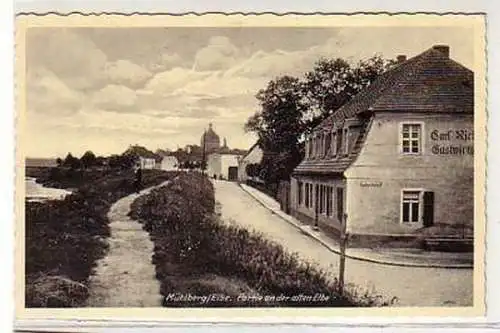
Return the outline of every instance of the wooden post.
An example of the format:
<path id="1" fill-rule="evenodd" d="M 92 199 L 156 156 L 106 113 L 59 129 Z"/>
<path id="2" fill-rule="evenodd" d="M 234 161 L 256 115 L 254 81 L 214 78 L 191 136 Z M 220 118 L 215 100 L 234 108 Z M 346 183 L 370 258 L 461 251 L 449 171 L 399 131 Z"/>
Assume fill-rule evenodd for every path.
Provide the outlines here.
<path id="1" fill-rule="evenodd" d="M 347 213 L 346 215 L 344 212 L 341 226 L 340 243 L 340 253 L 339 276 L 339 289 L 341 296 L 344 292 L 344 284 L 345 262 L 345 253 L 348 235 L 346 231 L 347 219 Z"/>

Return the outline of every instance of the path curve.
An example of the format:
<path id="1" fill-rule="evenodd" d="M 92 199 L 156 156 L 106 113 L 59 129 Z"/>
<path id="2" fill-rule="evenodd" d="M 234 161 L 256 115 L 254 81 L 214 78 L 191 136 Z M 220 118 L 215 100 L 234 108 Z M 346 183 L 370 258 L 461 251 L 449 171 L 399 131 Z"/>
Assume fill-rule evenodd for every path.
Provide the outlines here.
<path id="1" fill-rule="evenodd" d="M 132 202 L 138 197 L 147 194 L 153 189 L 165 185 L 168 181 L 144 190 L 137 194 L 132 194 L 122 198 L 112 205 L 108 213 L 109 224 L 111 235 L 107 240 L 109 247 L 107 255 L 98 261 L 95 273 L 90 279 L 90 293 L 87 303 L 88 307 L 160 307 L 162 303 L 162 297 L 160 293 L 160 284 L 155 275 L 155 269 L 151 259 L 153 252 L 154 246 L 148 233 L 142 229 L 142 224 L 128 216 Z"/>

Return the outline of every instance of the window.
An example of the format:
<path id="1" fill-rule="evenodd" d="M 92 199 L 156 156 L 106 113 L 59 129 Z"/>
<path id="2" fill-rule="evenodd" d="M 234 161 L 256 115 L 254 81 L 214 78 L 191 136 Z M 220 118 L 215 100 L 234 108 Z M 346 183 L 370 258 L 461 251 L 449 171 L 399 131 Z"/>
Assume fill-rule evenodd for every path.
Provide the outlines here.
<path id="1" fill-rule="evenodd" d="M 298 205 L 302 205 L 303 201 L 303 182 L 299 181 L 298 182 Z"/>
<path id="2" fill-rule="evenodd" d="M 327 216 L 332 216 L 333 210 L 333 187 L 329 186 L 327 187 L 326 204 L 326 212 Z"/>
<path id="3" fill-rule="evenodd" d="M 420 191 L 403 191 L 402 196 L 402 217 L 401 219 L 402 223 L 416 223 L 420 222 L 421 193 Z"/>
<path id="4" fill-rule="evenodd" d="M 340 223 L 344 222 L 343 221 L 344 207 L 344 189 L 340 187 L 338 188 L 337 189 L 337 194 L 336 192 L 337 198 L 337 218 Z"/>
<path id="5" fill-rule="evenodd" d="M 309 200 L 309 208 L 313 207 L 313 184 L 309 184 L 309 194 L 308 192 Z"/>
<path id="6" fill-rule="evenodd" d="M 336 149 L 336 153 L 337 155 L 341 155 L 342 143 L 342 129 L 341 129 L 337 131 L 337 136 Z"/>
<path id="7" fill-rule="evenodd" d="M 419 154 L 421 151 L 421 124 L 402 124 L 401 143 L 401 150 L 403 154 Z"/>
<path id="8" fill-rule="evenodd" d="M 308 157 L 311 158 L 313 154 L 313 142 L 312 138 L 309 138 L 308 143 Z"/>
<path id="9" fill-rule="evenodd" d="M 322 214 L 323 214 L 325 210 L 324 201 L 324 197 L 325 187 L 324 185 L 320 185 L 319 194 L 319 213 Z"/>
<path id="10" fill-rule="evenodd" d="M 305 207 L 308 208 L 309 206 L 309 183 L 305 183 Z"/>
<path id="11" fill-rule="evenodd" d="M 349 132 L 348 128 L 344 128 L 343 133 L 344 133 L 343 136 L 344 137 L 343 140 L 344 140 L 343 153 L 344 155 L 348 155 L 349 151 Z"/>
<path id="12" fill-rule="evenodd" d="M 325 137 L 325 141 L 324 154 L 326 156 L 330 155 L 331 147 L 331 139 L 332 135 L 331 133 L 327 133 Z"/>
<path id="13" fill-rule="evenodd" d="M 337 154 L 337 136 L 336 132 L 332 132 L 331 149 L 331 154 L 332 156 L 336 156 Z"/>

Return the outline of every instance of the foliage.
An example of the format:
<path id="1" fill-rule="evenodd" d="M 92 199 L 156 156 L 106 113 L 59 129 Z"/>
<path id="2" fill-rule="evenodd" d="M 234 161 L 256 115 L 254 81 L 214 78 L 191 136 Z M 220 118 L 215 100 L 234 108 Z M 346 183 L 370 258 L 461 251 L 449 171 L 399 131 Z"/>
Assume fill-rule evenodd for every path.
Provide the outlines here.
<path id="1" fill-rule="evenodd" d="M 72 155 L 71 153 L 68 153 L 63 162 L 63 166 L 69 167 L 73 169 L 76 169 L 80 167 L 81 165 L 80 160 Z"/>
<path id="2" fill-rule="evenodd" d="M 358 93 L 363 89 L 368 86 L 381 74 L 392 67 L 395 62 L 391 60 L 387 61 L 378 55 L 359 62 L 355 66 L 340 58 L 332 59 L 323 58 L 316 62 L 313 69 L 305 74 L 302 84 L 305 101 L 308 107 L 308 111 L 305 115 L 307 121 L 306 132 L 309 132 L 323 120 L 349 101 Z"/>
<path id="3" fill-rule="evenodd" d="M 256 163 L 254 163 L 246 165 L 245 170 L 246 174 L 250 177 L 259 177 L 260 173 L 260 164 Z"/>
<path id="4" fill-rule="evenodd" d="M 88 168 L 92 166 L 96 165 L 97 161 L 97 157 L 95 155 L 92 151 L 86 151 L 82 156 L 80 159 L 81 164 L 84 168 Z"/>
<path id="5" fill-rule="evenodd" d="M 134 176 L 132 171 L 123 171 L 116 169 L 105 172 L 95 169 L 78 188 L 73 194 L 69 195 L 63 200 L 53 200 L 42 203 L 26 202 L 25 222 L 26 226 L 26 241 L 25 245 L 26 257 L 26 306 L 30 307 L 43 306 L 82 306 L 87 296 L 86 289 L 88 279 L 97 260 L 103 256 L 106 250 L 106 243 L 104 239 L 109 236 L 109 231 L 107 214 L 112 203 L 124 196 L 134 192 L 133 180 Z M 144 177 L 144 186 L 150 186 L 158 184 L 171 177 L 171 174 L 157 170 L 145 170 Z M 64 174 L 63 170 L 53 167 L 54 172 Z M 71 286 L 78 286 L 76 292 Z M 67 184 L 65 179 L 60 185 Z"/>
<path id="6" fill-rule="evenodd" d="M 214 211 L 214 190 L 210 181 L 198 173 L 184 173 L 173 179 L 169 184 L 135 200 L 132 205 L 131 216 L 141 222 L 155 244 L 153 262 L 156 266 L 156 274 L 161 283 L 161 294 L 165 296 L 175 293 L 185 294 L 194 290 L 199 296 L 221 292 L 220 286 L 200 284 L 195 287 L 191 284 L 181 282 L 195 277 L 199 279 L 208 275 L 241 281 L 258 295 L 286 295 L 290 297 L 302 294 L 308 295 L 323 294 L 329 297 L 328 301 L 310 301 L 302 300 L 263 303 L 239 302 L 235 296 L 225 288 L 223 292 L 232 297 L 231 301 L 210 306 L 371 306 L 384 304 L 375 296 L 369 295 L 359 298 L 350 292 L 344 295 L 339 294 L 337 282 L 322 271 L 313 266 L 301 261 L 296 255 L 285 252 L 282 247 L 265 239 L 262 235 L 223 223 Z M 164 306 L 176 306 L 166 300 Z"/>
<path id="7" fill-rule="evenodd" d="M 247 122 L 245 126 L 245 130 L 257 133 L 259 140 L 259 145 L 264 151 L 260 176 L 267 182 L 273 183 L 288 177 L 290 173 L 302 158 L 302 148 L 299 143 L 299 139 L 304 130 L 304 126 L 303 115 L 306 111 L 306 106 L 303 102 L 302 89 L 302 85 L 298 79 L 290 76 L 283 76 L 269 82 L 266 88 L 260 91 L 256 96 L 261 106 L 261 110 L 252 116 Z"/>
<path id="8" fill-rule="evenodd" d="M 353 65 L 342 59 L 328 59 L 324 58 L 317 61 L 312 70 L 308 72 L 301 78 L 286 76 L 279 77 L 269 82 L 266 88 L 259 91 L 256 97 L 260 105 L 260 110 L 250 117 L 245 124 L 245 130 L 256 133 L 264 153 L 260 176 L 268 183 L 277 183 L 281 180 L 288 180 L 293 170 L 303 158 L 304 152 L 303 141 L 306 134 L 310 132 L 328 116 L 351 99 L 364 88 L 370 84 L 382 73 L 393 65 L 394 61 L 387 61 L 377 55 Z"/>

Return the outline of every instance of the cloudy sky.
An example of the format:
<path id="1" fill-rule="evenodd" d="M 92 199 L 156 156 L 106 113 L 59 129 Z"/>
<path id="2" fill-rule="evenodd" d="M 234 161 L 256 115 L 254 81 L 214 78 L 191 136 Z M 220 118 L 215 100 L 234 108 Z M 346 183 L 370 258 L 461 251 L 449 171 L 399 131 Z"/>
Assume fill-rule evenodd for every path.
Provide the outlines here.
<path id="1" fill-rule="evenodd" d="M 300 75 L 311 68 L 313 63 L 320 57 L 341 57 L 354 61 L 372 56 L 377 53 L 387 58 L 402 54 L 412 57 L 436 44 L 449 44 L 452 58 L 470 68 L 473 64 L 472 31 L 456 28 L 186 28 L 30 28 L 27 35 L 27 141 L 26 154 L 32 157 L 47 157 L 62 156 L 69 152 L 79 155 L 89 149 L 99 154 L 121 153 L 130 144 L 141 144 L 153 150 L 160 148 L 177 149 L 191 143 L 198 143 L 203 130 L 211 121 L 220 137 L 226 137 L 230 147 L 247 149 L 256 139 L 250 134 L 244 134 L 243 127 L 246 119 L 258 109 L 254 95 L 271 79 L 282 74 Z"/>

